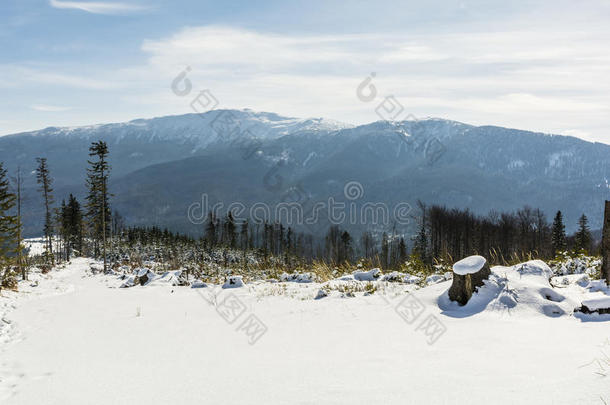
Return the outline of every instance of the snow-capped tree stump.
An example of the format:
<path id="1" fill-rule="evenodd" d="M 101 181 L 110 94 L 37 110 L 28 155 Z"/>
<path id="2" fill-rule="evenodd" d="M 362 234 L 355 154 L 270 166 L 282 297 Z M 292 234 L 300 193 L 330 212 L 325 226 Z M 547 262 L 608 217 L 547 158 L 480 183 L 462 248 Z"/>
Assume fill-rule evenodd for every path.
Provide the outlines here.
<path id="1" fill-rule="evenodd" d="M 586 314 L 591 314 L 595 313 L 602 314 L 610 314 L 610 296 L 605 297 L 599 297 L 582 301 L 582 306 L 576 310 Z"/>
<path id="2" fill-rule="evenodd" d="M 457 302 L 462 306 L 466 304 L 478 287 L 482 286 L 491 273 L 484 257 L 475 255 L 463 259 L 457 262 L 453 266 L 453 281 L 448 293 L 451 300 Z"/>
<path id="3" fill-rule="evenodd" d="M 602 257 L 602 278 L 605 278 L 607 285 L 610 285 L 610 201 L 605 201 L 605 207 L 603 228 L 602 237 L 601 251 Z"/>

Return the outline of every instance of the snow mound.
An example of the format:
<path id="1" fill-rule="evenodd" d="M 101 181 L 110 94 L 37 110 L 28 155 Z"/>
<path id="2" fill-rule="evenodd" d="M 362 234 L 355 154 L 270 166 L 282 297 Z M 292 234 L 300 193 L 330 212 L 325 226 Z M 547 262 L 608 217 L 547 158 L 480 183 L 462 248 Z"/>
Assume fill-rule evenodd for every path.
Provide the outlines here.
<path id="1" fill-rule="evenodd" d="M 294 273 L 290 274 L 286 273 L 284 273 L 280 276 L 280 280 L 283 282 L 287 282 L 308 283 L 315 282 L 316 279 L 315 274 L 311 273 Z"/>
<path id="2" fill-rule="evenodd" d="M 444 276 L 434 274 L 436 275 L 431 275 L 427 277 L 425 281 L 426 285 L 431 285 L 440 283 L 446 281 Z"/>
<path id="3" fill-rule="evenodd" d="M 584 300 L 582 301 L 582 305 L 587 307 L 591 311 L 607 310 L 610 314 L 610 296 L 602 296 Z"/>
<path id="4" fill-rule="evenodd" d="M 581 287 L 586 287 L 590 284 L 590 280 L 587 274 L 569 274 L 571 275 L 558 276 L 551 278 L 551 285 L 554 287 L 563 288 L 567 287 L 571 285 L 577 285 Z"/>
<path id="5" fill-rule="evenodd" d="M 328 293 L 323 289 L 319 289 L 316 294 L 315 298 L 313 299 L 318 300 L 328 296 Z"/>
<path id="6" fill-rule="evenodd" d="M 353 274 L 353 278 L 357 281 L 374 281 L 378 279 L 381 275 L 381 271 L 378 267 L 368 271 L 355 271 Z"/>
<path id="7" fill-rule="evenodd" d="M 155 279 L 156 275 L 151 269 L 147 268 L 141 268 L 139 269 L 135 269 L 134 272 L 135 276 L 134 279 L 134 283 L 136 284 L 140 284 L 141 286 L 145 286 L 149 284 Z"/>
<path id="8" fill-rule="evenodd" d="M 482 312 L 526 316 L 538 316 L 557 317 L 573 314 L 575 308 L 579 307 L 579 301 L 568 296 L 565 291 L 554 289 L 550 282 L 552 271 L 547 264 L 539 260 L 535 260 L 509 267 L 497 266 L 493 267 L 489 278 L 473 295 L 466 305 L 462 307 L 449 299 L 447 291 L 442 294 L 438 301 L 439 306 L 447 316 L 461 317 L 473 315 Z"/>
<path id="9" fill-rule="evenodd" d="M 194 283 L 191 284 L 191 288 L 203 288 L 207 287 L 207 284 L 202 281 L 198 279 L 192 282 Z"/>
<path id="10" fill-rule="evenodd" d="M 222 287 L 223 289 L 232 288 L 239 288 L 244 286 L 242 276 L 229 276 L 226 281 L 223 285 Z"/>
<path id="11" fill-rule="evenodd" d="M 386 274 L 382 275 L 380 279 L 381 281 L 392 282 L 404 282 L 404 280 L 407 275 L 404 273 L 396 271 Z"/>
<path id="12" fill-rule="evenodd" d="M 184 277 L 182 270 L 175 270 L 173 271 L 167 271 L 153 281 L 156 283 L 167 284 L 174 286 L 185 286 L 189 284 Z"/>
<path id="13" fill-rule="evenodd" d="M 394 271 L 383 275 L 378 279 L 381 281 L 390 282 L 395 283 L 395 282 L 399 283 L 414 284 L 421 282 L 422 278 L 414 275 L 404 273 L 402 272 Z"/>
<path id="14" fill-rule="evenodd" d="M 408 284 L 418 284 L 420 281 L 421 283 L 422 278 L 417 276 L 411 275 L 406 275 L 403 281 Z"/>
<path id="15" fill-rule="evenodd" d="M 606 292 L 610 294 L 610 290 L 605 281 L 606 280 L 593 280 L 595 281 L 591 281 L 587 287 L 591 292 Z"/>
<path id="16" fill-rule="evenodd" d="M 102 273 L 103 271 L 103 263 L 93 262 L 95 263 L 91 263 L 90 266 L 89 270 L 94 274 Z"/>
<path id="17" fill-rule="evenodd" d="M 124 281 L 120 286 L 120 288 L 127 288 L 135 286 L 135 276 L 124 276 L 126 275 L 119 277 L 121 280 L 125 280 Z"/>
<path id="18" fill-rule="evenodd" d="M 453 273 L 460 275 L 472 274 L 478 272 L 486 263 L 486 259 L 483 257 L 478 255 L 474 255 L 465 258 L 457 262 L 453 266 Z"/>

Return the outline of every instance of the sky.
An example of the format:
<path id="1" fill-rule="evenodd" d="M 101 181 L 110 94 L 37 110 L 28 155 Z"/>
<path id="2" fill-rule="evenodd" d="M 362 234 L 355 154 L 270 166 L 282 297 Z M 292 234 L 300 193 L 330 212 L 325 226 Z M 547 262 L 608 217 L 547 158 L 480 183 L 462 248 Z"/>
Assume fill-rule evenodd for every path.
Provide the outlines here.
<path id="1" fill-rule="evenodd" d="M 217 1 L 123 0 L 119 1 L 1 0 L 0 15 L 0 135 L 55 126 L 75 126 L 193 112 L 192 101 L 203 89 L 213 96 L 215 108 L 247 108 L 298 117 L 324 117 L 357 125 L 380 119 L 379 108 L 391 97 L 397 119 L 439 117 L 477 125 L 496 125 L 579 137 L 587 140 L 610 143 L 610 0 L 584 1 L 394 1 Z M 188 93 L 173 90 L 184 87 L 186 78 L 192 89 Z M 183 71 L 178 87 L 171 85 Z"/>

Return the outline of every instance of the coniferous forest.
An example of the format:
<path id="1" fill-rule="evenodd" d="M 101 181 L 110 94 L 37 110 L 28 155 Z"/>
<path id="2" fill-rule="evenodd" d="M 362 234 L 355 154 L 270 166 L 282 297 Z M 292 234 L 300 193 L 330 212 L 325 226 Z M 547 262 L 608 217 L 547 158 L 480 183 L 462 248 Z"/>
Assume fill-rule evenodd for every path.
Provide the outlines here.
<path id="1" fill-rule="evenodd" d="M 221 215 L 209 211 L 199 237 L 184 235 L 156 227 L 134 227 L 125 222 L 120 213 L 112 210 L 112 192 L 107 186 L 111 168 L 108 162 L 109 149 L 104 141 L 91 143 L 86 176 L 86 200 L 80 203 L 73 195 L 55 196 L 53 188 L 53 176 L 46 158 L 37 158 L 36 177 L 39 185 L 40 203 L 44 208 L 44 226 L 40 233 L 45 239 L 45 253 L 38 259 L 45 268 L 77 256 L 88 256 L 101 259 L 106 270 L 131 262 L 141 263 L 145 259 L 165 261 L 175 266 L 191 266 L 203 270 L 213 253 L 215 264 L 240 268 L 274 266 L 287 270 L 298 270 L 314 263 L 330 268 L 336 267 L 349 268 L 359 263 L 391 270 L 404 270 L 409 267 L 431 274 L 438 263 L 449 263 L 470 255 L 482 255 L 495 264 L 510 264 L 533 258 L 549 260 L 566 251 L 589 254 L 598 253 L 600 243 L 593 238 L 584 213 L 579 220 L 578 231 L 572 235 L 566 235 L 561 211 L 557 211 L 551 224 L 540 209 L 525 206 L 514 212 L 490 212 L 486 215 L 478 215 L 468 210 L 417 202 L 417 213 L 413 217 L 415 226 L 410 235 L 392 232 L 366 231 L 359 235 L 353 235 L 339 225 L 330 225 L 323 237 L 317 237 L 281 223 L 256 222 L 252 220 L 236 221 L 231 212 Z M 2 247 L 7 252 L 3 256 L 2 282 L 5 287 L 15 286 L 15 277 L 27 277 L 28 259 L 22 254 L 21 223 L 19 212 L 19 172 L 12 178 L 3 168 L 0 172 L 0 193 L 2 216 Z"/>

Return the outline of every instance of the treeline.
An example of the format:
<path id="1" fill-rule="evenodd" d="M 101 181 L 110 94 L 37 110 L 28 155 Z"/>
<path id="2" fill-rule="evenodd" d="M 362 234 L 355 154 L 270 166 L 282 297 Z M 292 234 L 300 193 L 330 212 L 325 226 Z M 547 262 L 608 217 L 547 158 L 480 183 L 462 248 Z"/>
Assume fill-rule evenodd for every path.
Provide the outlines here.
<path id="1" fill-rule="evenodd" d="M 263 258 L 275 257 L 283 265 L 321 261 L 331 266 L 350 266 L 359 261 L 386 269 L 403 269 L 408 261 L 412 265 L 430 266 L 440 262 L 450 263 L 472 254 L 481 254 L 493 263 L 506 264 L 533 258 L 549 259 L 566 250 L 588 253 L 594 253 L 596 249 L 588 225 L 587 217 L 583 214 L 579 220 L 579 231 L 570 236 L 566 236 L 562 213 L 558 211 L 551 224 L 541 210 L 525 207 L 514 212 L 500 213 L 492 211 L 486 216 L 476 215 L 467 209 L 449 208 L 437 205 L 427 206 L 419 201 L 418 232 L 414 237 L 407 239 L 393 231 L 376 235 L 367 230 L 357 238 L 337 225 L 330 226 L 323 238 L 315 238 L 309 234 L 301 233 L 280 223 L 251 223 L 247 221 L 237 222 L 230 212 L 222 217 L 209 212 L 200 240 L 155 227 L 145 228 L 129 228 L 123 232 L 128 244 L 190 244 L 208 250 L 220 248 L 245 252 L 251 251 Z"/>
<path id="2" fill-rule="evenodd" d="M 206 247 L 211 248 L 221 246 L 245 251 L 250 250 L 258 250 L 265 256 L 292 256 L 304 258 L 313 258 L 317 253 L 312 235 L 294 231 L 292 227 L 287 227 L 280 223 L 251 223 L 247 220 L 240 223 L 236 222 L 231 212 L 227 213 L 224 217 L 220 217 L 210 212 L 206 221 L 202 241 Z"/>
<path id="3" fill-rule="evenodd" d="M 281 263 L 289 267 L 293 265 L 321 261 L 331 266 L 349 266 L 359 261 L 386 269 L 402 269 L 407 261 L 420 263 L 429 268 L 438 261 L 450 262 L 472 254 L 481 254 L 494 263 L 509 263 L 530 258 L 550 259 L 563 250 L 595 252 L 587 218 L 583 213 L 579 220 L 579 230 L 572 236 L 566 236 L 562 213 L 558 211 L 551 224 L 541 210 L 525 207 L 514 212 L 491 212 L 486 216 L 476 215 L 468 210 L 418 203 L 420 210 L 416 235 L 408 239 L 394 231 L 374 234 L 367 231 L 356 237 L 337 225 L 331 225 L 323 237 L 316 237 L 280 223 L 237 222 L 230 211 L 221 217 L 210 212 L 199 239 L 175 233 L 155 227 L 127 227 L 119 213 L 111 213 L 107 183 L 111 169 L 108 163 L 108 146 L 102 141 L 91 143 L 86 180 L 87 195 L 83 205 L 71 194 L 57 206 L 55 202 L 52 175 L 45 157 L 36 158 L 36 176 L 41 205 L 44 209 L 44 224 L 41 230 L 44 235 L 45 247 L 41 265 L 46 270 L 59 261 L 68 260 L 74 255 L 101 257 L 107 270 L 107 257 L 117 258 L 116 254 L 108 255 L 107 248 L 114 249 L 120 244 L 135 245 L 163 244 L 167 246 L 195 246 L 197 252 L 221 248 L 236 251 L 251 252 L 274 263 Z M 0 283 L 3 288 L 15 288 L 17 275 L 27 279 L 27 263 L 22 253 L 24 249 L 21 233 L 21 197 L 22 179 L 20 169 L 12 180 L 0 161 Z"/>
<path id="4" fill-rule="evenodd" d="M 170 245 L 177 244 L 195 244 L 196 240 L 189 236 L 173 232 L 167 229 L 162 229 L 153 225 L 152 227 L 131 227 L 124 229 L 121 227 L 117 229 L 117 233 L 119 236 L 123 236 L 127 244 L 131 246 L 138 244 L 144 245 L 155 244 L 166 244 Z"/>
<path id="5" fill-rule="evenodd" d="M 112 225 L 107 186 L 110 169 L 107 159 L 109 151 L 105 142 L 100 141 L 90 144 L 86 184 L 88 191 L 84 208 L 72 194 L 68 196 L 67 201 L 63 199 L 60 206 L 56 206 L 53 185 L 53 179 L 46 157 L 37 157 L 35 174 L 42 205 L 44 209 L 43 233 L 44 237 L 44 250 L 41 263 L 36 263 L 45 271 L 49 270 L 55 263 L 70 259 L 72 254 L 102 256 L 106 265 L 106 241 L 112 230 Z M 6 288 L 15 288 L 18 274 L 23 280 L 27 279 L 27 269 L 30 264 L 23 254 L 21 198 L 22 180 L 21 171 L 19 167 L 12 182 L 6 170 L 0 161 L 0 286 Z"/>
<path id="6" fill-rule="evenodd" d="M 579 231 L 571 237 L 567 237 L 561 211 L 557 212 L 552 223 L 548 222 L 545 215 L 541 210 L 531 208 L 527 206 L 514 212 L 500 213 L 493 211 L 485 216 L 477 216 L 467 209 L 449 208 L 437 205 L 427 206 L 420 202 L 419 207 L 422 214 L 419 230 L 415 243 L 414 249 L 426 263 L 431 263 L 434 259 L 455 260 L 474 254 L 481 254 L 496 263 L 507 263 L 532 257 L 543 259 L 553 258 L 558 252 L 570 250 L 588 253 L 595 251 L 587 217 L 583 214 L 579 220 Z"/>

